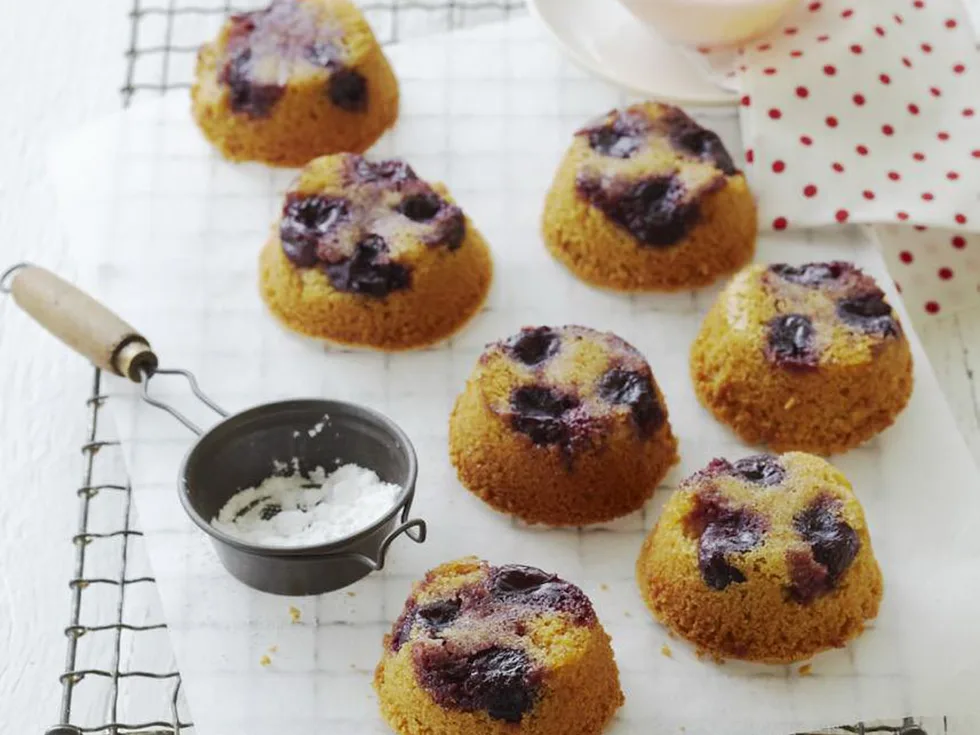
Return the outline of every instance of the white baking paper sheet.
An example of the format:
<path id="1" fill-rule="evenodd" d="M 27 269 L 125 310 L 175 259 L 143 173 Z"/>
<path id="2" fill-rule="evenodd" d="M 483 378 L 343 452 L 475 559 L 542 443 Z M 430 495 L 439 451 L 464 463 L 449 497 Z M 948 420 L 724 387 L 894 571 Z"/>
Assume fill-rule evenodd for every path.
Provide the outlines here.
<path id="1" fill-rule="evenodd" d="M 543 194 L 571 132 L 590 117 L 627 101 L 622 93 L 579 72 L 559 56 L 528 20 L 407 43 L 389 50 L 404 91 L 402 120 L 375 153 L 406 157 L 422 176 L 445 181 L 493 246 L 497 278 L 485 312 L 448 344 L 421 352 L 393 355 L 328 350 L 284 332 L 264 311 L 256 289 L 256 257 L 293 173 L 224 163 L 204 142 L 189 119 L 187 93 L 175 93 L 89 128 L 59 148 L 51 163 L 62 218 L 90 288 L 148 335 L 165 365 L 191 368 L 216 401 L 233 411 L 264 401 L 297 396 L 341 398 L 374 406 L 401 423 L 417 446 L 421 466 L 415 512 L 429 520 L 430 535 L 423 547 L 397 540 L 387 568 L 344 591 L 315 598 L 286 599 L 253 592 L 224 573 L 208 542 L 181 510 L 175 487 L 178 465 L 193 439 L 177 422 L 135 400 L 133 386 L 112 380 L 109 404 L 124 445 L 139 514 L 196 728 L 201 735 L 384 733 L 370 682 L 384 635 L 414 581 L 439 562 L 468 554 L 551 569 L 586 589 L 613 640 L 627 700 L 611 732 L 752 735 L 780 734 L 880 717 L 972 713 L 980 680 L 980 491 L 975 470 L 915 335 L 916 387 L 910 405 L 894 427 L 866 446 L 833 460 L 852 480 L 865 507 L 887 588 L 879 618 L 855 644 L 814 658 L 809 677 L 797 668 L 703 662 L 650 619 L 634 587 L 633 564 L 642 539 L 675 483 L 716 456 L 734 457 L 752 452 L 698 406 L 687 375 L 688 347 L 716 290 L 665 296 L 620 296 L 597 291 L 576 281 L 547 256 L 537 232 Z M 459 486 L 447 458 L 447 417 L 454 399 L 484 345 L 529 324 L 579 323 L 620 334 L 646 354 L 665 393 L 683 460 L 644 511 L 603 527 L 580 530 L 527 529 L 490 510 Z M 765 237 L 758 258 L 792 261 L 850 257 L 891 287 L 880 259 L 858 229 Z M 154 388 L 206 423 L 180 382 L 160 380 Z M 723 114 L 702 118 L 738 149 L 736 120 Z"/>

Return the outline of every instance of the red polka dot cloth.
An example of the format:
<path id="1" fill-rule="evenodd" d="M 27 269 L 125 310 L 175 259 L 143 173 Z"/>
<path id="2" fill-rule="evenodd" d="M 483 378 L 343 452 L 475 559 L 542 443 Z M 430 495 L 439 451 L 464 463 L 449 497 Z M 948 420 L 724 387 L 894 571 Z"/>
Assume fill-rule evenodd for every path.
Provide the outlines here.
<path id="1" fill-rule="evenodd" d="M 748 173 L 759 199 L 761 225 L 775 230 L 839 223 L 872 223 L 888 265 L 913 316 L 943 313 L 980 303 L 980 53 L 965 7 L 957 0 L 807 0 L 772 33 L 742 50 L 739 61 L 742 124 Z"/>

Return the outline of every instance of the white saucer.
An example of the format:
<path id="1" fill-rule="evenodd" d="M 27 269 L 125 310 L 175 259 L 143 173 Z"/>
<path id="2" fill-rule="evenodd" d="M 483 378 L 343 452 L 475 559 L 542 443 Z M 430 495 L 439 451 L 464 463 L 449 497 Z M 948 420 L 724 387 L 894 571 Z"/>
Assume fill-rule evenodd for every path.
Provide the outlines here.
<path id="1" fill-rule="evenodd" d="M 737 104 L 738 95 L 718 86 L 709 79 L 707 66 L 702 66 L 683 50 L 670 44 L 645 27 L 615 0 L 527 0 L 528 8 L 567 53 L 580 65 L 612 82 L 637 93 L 670 103 L 688 105 L 730 106 Z"/>

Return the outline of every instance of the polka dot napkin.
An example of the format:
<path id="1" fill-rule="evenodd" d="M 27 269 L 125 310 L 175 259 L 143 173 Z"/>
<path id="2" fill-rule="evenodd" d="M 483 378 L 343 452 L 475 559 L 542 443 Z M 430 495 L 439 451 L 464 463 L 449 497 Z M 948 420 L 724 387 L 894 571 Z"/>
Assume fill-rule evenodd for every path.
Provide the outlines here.
<path id="1" fill-rule="evenodd" d="M 873 224 L 892 274 L 913 317 L 980 305 L 980 61 L 974 31 L 959 0 L 807 0 L 774 33 L 744 49 L 737 61 L 741 95 L 741 117 L 748 173 L 759 196 L 761 226 L 778 230 L 846 222 Z"/>

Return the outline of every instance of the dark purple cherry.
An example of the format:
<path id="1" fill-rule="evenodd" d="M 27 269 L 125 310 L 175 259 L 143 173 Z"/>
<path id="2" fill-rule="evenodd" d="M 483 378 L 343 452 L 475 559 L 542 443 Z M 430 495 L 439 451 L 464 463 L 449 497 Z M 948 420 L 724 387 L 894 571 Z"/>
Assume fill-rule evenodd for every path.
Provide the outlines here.
<path id="1" fill-rule="evenodd" d="M 816 562 L 826 568 L 830 586 L 835 585 L 854 560 L 860 548 L 860 540 L 856 532 L 841 516 L 842 505 L 840 500 L 828 495 L 819 497 L 807 508 L 794 518 L 794 528 L 803 540 L 809 545 Z"/>
<path id="2" fill-rule="evenodd" d="M 492 587 L 496 592 L 505 594 L 530 592 L 558 579 L 556 575 L 547 573 L 537 568 L 523 565 L 505 565 L 495 569 L 492 574 Z"/>
<path id="3" fill-rule="evenodd" d="M 769 323 L 767 354 L 770 360 L 781 366 L 798 369 L 815 367 L 819 361 L 814 346 L 815 330 L 809 317 L 799 314 L 790 314 L 777 317 Z"/>
<path id="4" fill-rule="evenodd" d="M 746 579 L 744 573 L 727 561 L 723 553 L 699 555 L 699 568 L 702 578 L 709 587 L 718 590 L 723 590 L 732 584 L 744 583 Z"/>
<path id="5" fill-rule="evenodd" d="M 642 140 L 626 131 L 618 128 L 614 125 L 591 131 L 588 136 L 590 148 L 605 156 L 624 159 L 630 158 L 642 145 Z"/>
<path id="6" fill-rule="evenodd" d="M 626 112 L 616 111 L 612 120 L 605 119 L 579 131 L 575 135 L 586 135 L 591 148 L 601 155 L 628 160 L 642 146 L 650 127 L 648 119 L 643 115 Z"/>
<path id="7" fill-rule="evenodd" d="M 494 569 L 491 578 L 491 589 L 494 597 L 512 604 L 521 604 L 543 609 L 569 613 L 580 625 L 589 625 L 595 618 L 594 610 L 586 595 L 576 586 L 554 575 L 533 567 L 521 565 L 506 565 Z"/>
<path id="8" fill-rule="evenodd" d="M 416 606 L 413 602 L 409 602 L 393 625 L 391 637 L 389 643 L 390 647 L 393 652 L 398 652 L 405 643 L 409 640 L 414 623 L 416 619 Z"/>
<path id="9" fill-rule="evenodd" d="M 785 264 L 774 264 L 769 266 L 770 271 L 786 281 L 800 285 L 811 287 L 817 287 L 837 281 L 844 274 L 853 270 L 853 265 L 840 261 L 823 263 L 810 263 L 796 266 Z"/>
<path id="10" fill-rule="evenodd" d="M 543 327 L 524 328 L 518 334 L 511 337 L 505 342 L 505 348 L 515 359 L 528 366 L 536 366 L 548 360 L 558 352 L 561 346 L 561 336 L 549 327 Z"/>
<path id="11" fill-rule="evenodd" d="M 366 80 L 360 73 L 352 69 L 342 67 L 332 72 L 328 82 L 328 97 L 334 105 L 346 111 L 353 112 L 361 112 L 366 109 L 368 92 Z"/>
<path id="12" fill-rule="evenodd" d="M 731 469 L 732 474 L 754 484 L 765 486 L 779 485 L 785 477 L 785 470 L 776 456 L 765 454 L 758 454 L 741 459 L 732 464 Z"/>
<path id="13" fill-rule="evenodd" d="M 728 176 L 735 175 L 738 171 L 730 155 L 718 135 L 713 132 L 702 127 L 688 117 L 685 121 L 671 126 L 668 136 L 673 146 L 677 149 L 703 161 L 710 162 L 718 169 Z"/>
<path id="14" fill-rule="evenodd" d="M 428 193 L 424 194 L 419 194 L 407 197 L 398 207 L 399 212 L 414 222 L 426 222 L 432 220 L 440 211 L 442 207 L 442 200 L 435 193 Z"/>
<path id="15" fill-rule="evenodd" d="M 409 268 L 390 260 L 387 244 L 380 236 L 370 235 L 357 244 L 353 255 L 338 262 L 324 264 L 324 269 L 332 285 L 338 290 L 382 298 L 394 291 L 409 288 L 411 279 Z"/>
<path id="16" fill-rule="evenodd" d="M 743 572 L 733 566 L 729 559 L 731 555 L 744 553 L 760 545 L 767 528 L 765 520 L 759 513 L 746 508 L 730 508 L 722 505 L 717 507 L 706 517 L 708 521 L 699 539 L 698 554 L 699 567 L 703 579 L 712 589 L 723 590 L 731 584 L 745 582 L 746 578 Z"/>
<path id="17" fill-rule="evenodd" d="M 491 718 L 511 723 L 519 723 L 525 714 L 533 708 L 539 685 L 533 662 L 523 650 L 493 646 L 472 654 L 455 654 L 442 648 L 416 648 L 415 664 L 418 680 L 440 706 L 467 711 L 486 711 Z"/>
<path id="18" fill-rule="evenodd" d="M 449 251 L 459 249 L 465 237 L 465 218 L 460 208 L 448 202 L 432 191 L 424 191 L 407 196 L 397 207 L 398 211 L 412 221 L 432 225 L 432 229 L 424 238 L 429 245 L 445 245 Z"/>
<path id="19" fill-rule="evenodd" d="M 645 374 L 620 368 L 612 368 L 599 379 L 598 394 L 605 400 L 611 403 L 629 406 L 634 423 L 642 436 L 649 436 L 661 426 L 665 419 L 664 412 L 657 398 L 651 379 Z"/>
<path id="20" fill-rule="evenodd" d="M 419 607 L 416 614 L 431 630 L 440 630 L 452 624 L 458 616 L 461 608 L 461 601 L 457 598 L 453 599 L 436 601 Z"/>
<path id="21" fill-rule="evenodd" d="M 564 443 L 569 439 L 570 428 L 565 419 L 565 414 L 579 405 L 578 399 L 544 386 L 531 385 L 518 388 L 512 393 L 510 407 L 513 414 L 512 424 L 515 429 L 529 436 L 535 444 L 543 445 Z"/>
<path id="22" fill-rule="evenodd" d="M 840 300 L 837 304 L 837 315 L 846 324 L 866 333 L 884 336 L 898 336 L 900 329 L 898 323 L 894 317 L 892 309 L 884 300 L 884 293 L 877 291 L 864 295 Z"/>
<path id="23" fill-rule="evenodd" d="M 246 47 L 236 52 L 226 61 L 218 80 L 229 87 L 229 103 L 232 110 L 254 118 L 267 117 L 285 91 L 283 86 L 275 84 L 258 84 L 253 82 L 251 74 L 252 68 L 252 50 Z"/>
<path id="24" fill-rule="evenodd" d="M 299 193 L 292 193 L 287 196 L 280 224 L 280 238 L 284 253 L 297 267 L 309 267 L 315 264 L 317 257 L 317 247 L 322 237 L 327 234 L 340 222 L 349 217 L 350 210 L 346 200 L 316 195 L 307 195 Z"/>
<path id="25" fill-rule="evenodd" d="M 577 183 L 579 192 L 614 222 L 623 227 L 642 245 L 653 247 L 665 247 L 675 244 L 685 236 L 698 217 L 697 205 L 683 202 L 686 191 L 684 183 L 675 175 L 645 179 L 632 184 L 619 193 L 603 182 L 581 177 Z"/>

